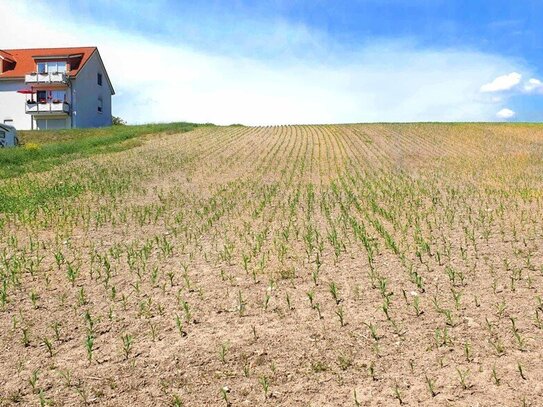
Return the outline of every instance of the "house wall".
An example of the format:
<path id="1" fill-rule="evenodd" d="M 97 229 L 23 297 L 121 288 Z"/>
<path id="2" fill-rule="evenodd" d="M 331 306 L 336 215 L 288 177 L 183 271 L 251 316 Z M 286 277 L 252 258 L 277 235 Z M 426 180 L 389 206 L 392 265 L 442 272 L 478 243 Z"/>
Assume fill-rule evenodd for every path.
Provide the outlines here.
<path id="1" fill-rule="evenodd" d="M 72 81 L 73 95 L 72 94 L 73 106 L 73 125 L 78 128 L 87 127 L 98 127 L 109 126 L 112 124 L 111 107 L 111 90 L 108 83 L 106 73 L 103 67 L 97 52 L 95 52 L 79 72 L 76 79 Z M 103 106 L 102 113 L 98 113 L 98 99 L 102 98 Z M 102 73 L 102 86 L 97 85 L 97 73 Z"/>
<path id="2" fill-rule="evenodd" d="M 26 87 L 24 81 L 25 80 L 8 80 L 10 81 L 0 80 L 0 123 L 4 123 L 7 120 L 13 120 L 13 122 L 9 123 L 19 130 L 30 130 L 32 126 L 31 115 L 25 113 L 26 95 L 17 93 L 16 91 Z"/>

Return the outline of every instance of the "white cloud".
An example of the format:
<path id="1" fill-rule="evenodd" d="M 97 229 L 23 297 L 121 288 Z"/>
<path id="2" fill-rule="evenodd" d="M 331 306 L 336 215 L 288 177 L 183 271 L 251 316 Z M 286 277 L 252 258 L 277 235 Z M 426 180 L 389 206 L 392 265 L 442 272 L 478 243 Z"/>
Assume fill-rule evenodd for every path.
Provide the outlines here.
<path id="1" fill-rule="evenodd" d="M 516 113 L 510 109 L 506 108 L 500 110 L 496 115 L 496 117 L 500 119 L 506 119 L 504 120 L 510 119 L 516 116 Z"/>
<path id="2" fill-rule="evenodd" d="M 479 94 L 480 84 L 501 72 L 523 69 L 517 65 L 499 56 L 469 51 L 420 49 L 404 43 L 379 41 L 372 46 L 362 46 L 355 52 L 336 51 L 325 58 L 299 59 L 288 57 L 275 58 L 264 62 L 253 58 L 237 56 L 219 56 L 195 50 L 184 44 L 170 45 L 116 29 L 89 23 L 81 24 L 76 16 L 59 15 L 56 7 L 49 7 L 47 2 L 0 0 L 0 15 L 10 15 L 2 24 L 2 48 L 92 45 L 98 46 L 117 92 L 114 98 L 114 113 L 133 123 L 184 120 L 199 122 L 259 124 L 322 123 L 377 121 L 471 121 L 495 119 L 495 106 Z M 29 35 L 25 27 L 31 27 L 40 37 Z M 52 25 L 50 21 L 63 21 Z"/>
<path id="3" fill-rule="evenodd" d="M 537 79 L 533 78 L 531 79 L 525 83 L 524 87 L 524 91 L 528 93 L 543 93 L 543 82 Z"/>
<path id="4" fill-rule="evenodd" d="M 512 72 L 512 73 L 505 75 L 500 76 L 496 78 L 491 82 L 481 86 L 480 91 L 484 93 L 498 92 L 503 91 L 511 90 L 521 82 L 522 75 L 516 72 Z"/>

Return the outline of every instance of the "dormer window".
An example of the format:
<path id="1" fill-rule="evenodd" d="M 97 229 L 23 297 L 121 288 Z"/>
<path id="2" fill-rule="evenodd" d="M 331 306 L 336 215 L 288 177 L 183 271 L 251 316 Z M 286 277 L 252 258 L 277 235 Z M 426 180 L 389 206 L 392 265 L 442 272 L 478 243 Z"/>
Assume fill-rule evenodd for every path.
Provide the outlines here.
<path id="1" fill-rule="evenodd" d="M 6 53 L 1 50 L 0 51 L 0 74 L 14 69 L 15 63 L 16 62 L 7 55 L 10 55 Z"/>
<path id="2" fill-rule="evenodd" d="M 37 72 L 40 73 L 66 73 L 67 71 L 67 63 L 64 61 L 48 61 L 46 62 L 41 62 L 37 63 Z"/>

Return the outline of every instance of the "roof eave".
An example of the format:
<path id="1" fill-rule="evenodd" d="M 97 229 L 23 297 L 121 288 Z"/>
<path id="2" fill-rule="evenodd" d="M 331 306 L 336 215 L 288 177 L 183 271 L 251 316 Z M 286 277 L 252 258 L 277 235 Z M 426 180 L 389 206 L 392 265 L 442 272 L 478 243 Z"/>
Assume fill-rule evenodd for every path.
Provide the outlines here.
<path id="1" fill-rule="evenodd" d="M 81 53 L 78 53 L 79 54 L 54 55 L 41 55 L 33 56 L 31 57 L 35 60 L 41 60 L 68 59 L 72 58 L 81 57 L 85 54 Z"/>
<path id="2" fill-rule="evenodd" d="M 13 59 L 7 56 L 0 54 L 0 59 L 3 60 L 7 61 L 11 63 L 15 63 L 17 62 Z M 10 55 L 9 53 L 8 55 Z"/>

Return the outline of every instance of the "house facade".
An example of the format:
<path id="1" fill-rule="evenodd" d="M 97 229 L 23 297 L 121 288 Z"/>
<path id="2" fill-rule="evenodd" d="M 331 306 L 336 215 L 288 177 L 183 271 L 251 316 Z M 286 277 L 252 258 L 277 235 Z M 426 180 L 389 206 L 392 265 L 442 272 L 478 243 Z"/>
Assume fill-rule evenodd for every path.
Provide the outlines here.
<path id="1" fill-rule="evenodd" d="M 0 123 L 13 126 L 19 130 L 36 130 L 99 127 L 112 125 L 111 100 L 115 92 L 97 48 L 93 47 L 73 48 L 25 49 L 0 50 Z"/>

